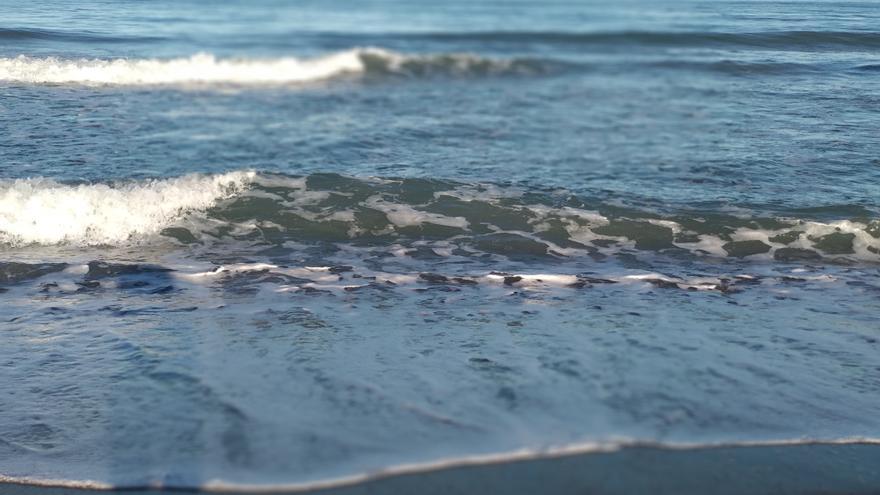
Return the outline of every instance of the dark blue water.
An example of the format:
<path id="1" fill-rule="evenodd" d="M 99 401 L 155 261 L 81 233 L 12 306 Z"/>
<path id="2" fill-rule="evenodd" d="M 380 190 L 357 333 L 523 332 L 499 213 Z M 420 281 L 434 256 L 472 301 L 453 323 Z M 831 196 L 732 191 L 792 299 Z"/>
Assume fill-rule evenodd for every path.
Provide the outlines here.
<path id="1" fill-rule="evenodd" d="M 615 445 L 622 441 L 697 443 L 846 439 L 877 437 L 880 243 L 880 10 L 874 2 L 398 2 L 46 2 L 0 3 L 0 477 L 190 486 L 214 483 L 290 484 L 451 457 L 587 443 Z"/>

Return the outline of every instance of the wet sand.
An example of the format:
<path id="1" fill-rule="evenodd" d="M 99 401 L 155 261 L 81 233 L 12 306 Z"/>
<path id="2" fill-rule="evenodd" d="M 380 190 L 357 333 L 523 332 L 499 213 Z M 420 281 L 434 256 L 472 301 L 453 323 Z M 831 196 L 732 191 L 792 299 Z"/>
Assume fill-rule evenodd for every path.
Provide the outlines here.
<path id="1" fill-rule="evenodd" d="M 212 491 L 227 493 L 305 493 L 325 495 L 368 495 L 391 494 L 450 495 L 505 494 L 707 494 L 880 494 L 880 444 L 849 443 L 845 444 L 826 444 L 705 447 L 685 449 L 641 446 L 624 448 L 613 452 L 568 455 L 474 465 L 461 465 L 425 471 L 415 471 L 402 474 L 378 474 L 369 480 L 314 489 L 277 486 L 243 490 L 220 486 Z M 91 493 L 154 495 L 164 491 L 134 488 L 102 491 L 14 484 L 2 484 L 0 490 L 5 495 L 80 495 Z M 187 488 L 166 488 L 164 493 L 195 491 Z"/>

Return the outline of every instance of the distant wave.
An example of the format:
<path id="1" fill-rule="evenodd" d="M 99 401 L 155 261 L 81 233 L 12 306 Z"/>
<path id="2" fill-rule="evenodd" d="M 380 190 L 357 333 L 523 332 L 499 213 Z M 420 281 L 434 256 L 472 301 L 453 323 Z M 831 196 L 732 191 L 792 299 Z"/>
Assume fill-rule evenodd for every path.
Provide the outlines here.
<path id="1" fill-rule="evenodd" d="M 641 65 L 660 69 L 683 70 L 715 72 L 733 76 L 764 75 L 788 75 L 798 73 L 804 73 L 823 72 L 824 68 L 815 64 L 765 61 L 759 62 L 731 60 L 701 60 L 671 59 L 654 62 L 647 62 Z"/>
<path id="2" fill-rule="evenodd" d="M 97 43 L 140 42 L 149 42 L 165 39 L 161 37 L 149 36 L 129 36 L 113 35 L 106 33 L 102 33 L 91 31 L 73 31 L 53 30 L 34 28 L 4 28 L 0 27 L 0 41 L 5 40 L 12 40 L 17 41 L 34 40 L 69 41 L 74 42 Z"/>
<path id="3" fill-rule="evenodd" d="M 360 179 L 333 174 L 314 174 L 302 177 L 241 171 L 215 175 L 191 175 L 169 179 L 102 184 L 69 185 L 41 179 L 0 180 L 0 244 L 11 246 L 46 245 L 116 245 L 146 241 L 160 235 L 184 244 L 233 241 L 354 243 L 366 241 L 405 248 L 425 238 L 447 242 L 445 251 L 513 257 L 601 257 L 627 251 L 690 252 L 694 255 L 805 262 L 840 259 L 880 262 L 880 221 L 869 212 L 854 218 L 805 219 L 783 214 L 778 217 L 740 217 L 713 210 L 663 214 L 618 206 L 572 195 L 556 196 L 487 184 L 470 184 L 432 179 Z"/>
<path id="4" fill-rule="evenodd" d="M 622 46 L 635 45 L 678 47 L 735 46 L 757 48 L 804 50 L 822 50 L 846 48 L 880 48 L 880 32 L 854 31 L 789 31 L 743 32 L 635 31 L 582 32 L 534 31 L 479 31 L 475 32 L 451 32 L 417 33 L 399 35 L 404 38 L 442 41 L 531 44 L 618 45 Z"/>
<path id="5" fill-rule="evenodd" d="M 808 50 L 870 49 L 880 47 L 880 31 L 835 31 L 789 30 L 751 32 L 673 31 L 626 30 L 581 32 L 567 31 L 492 30 L 484 31 L 389 32 L 385 33 L 315 32 L 299 32 L 285 33 L 284 37 L 304 37 L 320 40 L 330 41 L 334 44 L 380 44 L 404 40 L 462 43 L 507 44 L 592 45 L 700 47 L 709 46 L 723 46 L 776 49 L 783 50 Z M 135 36 L 85 30 L 54 30 L 38 28 L 9 26 L 0 28 L 0 40 L 48 40 L 91 43 L 146 42 L 161 40 L 166 38 L 153 36 Z"/>
<path id="6" fill-rule="evenodd" d="M 313 58 L 218 58 L 210 54 L 202 53 L 180 58 L 104 59 L 75 59 L 24 56 L 0 58 L 0 81 L 30 84 L 70 84 L 119 86 L 174 85 L 259 85 L 302 84 L 346 77 L 397 77 L 414 78 L 438 76 L 455 77 L 474 77 L 516 75 L 551 75 L 570 72 L 583 71 L 654 69 L 668 71 L 714 72 L 730 76 L 765 76 L 835 72 L 848 70 L 863 73 L 877 71 L 878 65 L 865 65 L 852 67 L 767 60 L 704 59 L 683 57 L 627 61 L 620 60 L 579 62 L 549 58 L 492 58 L 463 53 L 405 54 L 377 48 L 356 48 Z"/>
<path id="7" fill-rule="evenodd" d="M 0 59 L 0 80 L 29 83 L 66 83 L 120 85 L 142 85 L 196 83 L 221 84 L 266 84 L 305 83 L 347 75 L 370 74 L 395 74 L 407 76 L 419 76 L 437 74 L 462 75 L 484 75 L 496 73 L 525 73 L 541 71 L 547 68 L 542 62 L 529 59 L 492 59 L 466 54 L 407 55 L 376 48 L 357 48 L 313 58 L 288 57 L 269 59 L 235 58 L 223 59 L 203 53 L 184 58 L 162 59 L 67 59 L 52 57 L 45 58 L 24 56 Z"/>

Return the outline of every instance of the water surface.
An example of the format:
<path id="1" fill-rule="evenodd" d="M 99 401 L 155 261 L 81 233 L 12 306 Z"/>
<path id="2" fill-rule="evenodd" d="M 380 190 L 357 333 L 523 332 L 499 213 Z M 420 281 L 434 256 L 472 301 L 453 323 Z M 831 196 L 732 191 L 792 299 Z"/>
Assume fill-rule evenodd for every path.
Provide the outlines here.
<path id="1" fill-rule="evenodd" d="M 570 445 L 614 446 L 633 441 L 693 445 L 877 438 L 880 262 L 879 11 L 871 2 L 455 2 L 152 2 L 12 3 L 0 2 L 0 362 L 0 476 L 115 486 L 308 483 L 410 463 Z"/>

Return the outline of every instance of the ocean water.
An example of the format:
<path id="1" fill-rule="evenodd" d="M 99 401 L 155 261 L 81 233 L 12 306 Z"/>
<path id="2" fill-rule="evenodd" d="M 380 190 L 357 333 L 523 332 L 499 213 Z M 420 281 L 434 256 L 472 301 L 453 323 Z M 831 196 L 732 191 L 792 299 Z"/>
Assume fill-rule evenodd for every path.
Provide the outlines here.
<path id="1" fill-rule="evenodd" d="M 161 1 L 1 2 L 0 7 L 0 479 L 77 486 L 299 486 L 416 464 L 430 466 L 459 459 L 615 448 L 632 443 L 681 446 L 877 441 L 880 431 L 880 8 L 877 2 L 505 1 Z"/>

